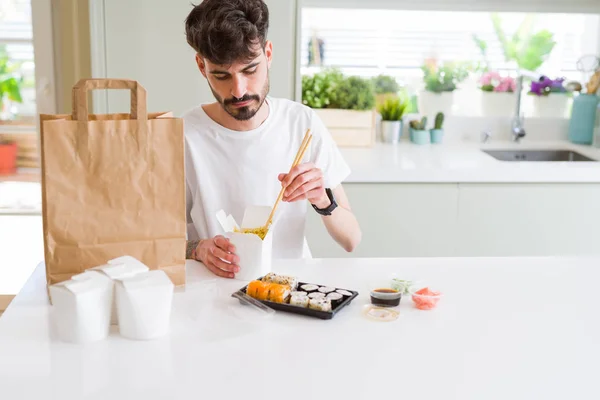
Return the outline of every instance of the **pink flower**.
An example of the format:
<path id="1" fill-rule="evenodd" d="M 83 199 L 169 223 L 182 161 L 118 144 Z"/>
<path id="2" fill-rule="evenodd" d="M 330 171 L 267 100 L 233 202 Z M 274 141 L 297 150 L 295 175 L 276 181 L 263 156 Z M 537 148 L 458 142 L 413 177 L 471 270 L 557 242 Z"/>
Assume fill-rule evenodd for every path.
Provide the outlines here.
<path id="1" fill-rule="evenodd" d="M 495 92 L 515 92 L 516 90 L 516 81 L 511 77 L 503 77 L 498 84 L 494 89 Z"/>
<path id="2" fill-rule="evenodd" d="M 501 80 L 502 79 L 499 73 L 495 71 L 491 71 L 493 72 L 487 72 L 482 75 L 479 82 L 481 86 L 487 86 L 491 85 L 494 86 L 498 84 Z"/>

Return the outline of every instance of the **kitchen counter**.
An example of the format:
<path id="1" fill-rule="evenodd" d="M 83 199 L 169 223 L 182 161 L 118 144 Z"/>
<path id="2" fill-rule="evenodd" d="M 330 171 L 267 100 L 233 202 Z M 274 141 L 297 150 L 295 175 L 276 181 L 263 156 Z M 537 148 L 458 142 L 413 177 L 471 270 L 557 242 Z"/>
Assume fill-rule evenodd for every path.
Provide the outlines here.
<path id="1" fill-rule="evenodd" d="M 379 143 L 370 148 L 340 148 L 342 154 L 353 171 L 345 183 L 589 183 L 600 183 L 600 162 L 511 162 L 500 161 L 485 153 L 480 149 L 566 149 L 576 151 L 595 160 L 600 160 L 600 148 L 576 145 L 566 141 L 548 141 L 526 140 L 520 143 L 497 141 L 484 144 L 473 142 L 450 142 L 442 144 L 418 145 L 403 141 L 396 145 Z"/>
<path id="2" fill-rule="evenodd" d="M 96 400 L 212 398 L 235 399 L 363 399 L 392 398 L 481 400 L 595 398 L 598 391 L 595 381 L 600 350 L 600 320 L 595 296 L 600 275 L 600 258 L 407 258 L 403 259 L 321 259 L 275 262 L 275 272 L 295 274 L 301 280 L 357 290 L 361 295 L 329 322 L 280 312 L 265 320 L 252 315 L 248 308 L 229 296 L 244 283 L 212 277 L 198 262 L 188 262 L 188 284 L 185 290 L 178 288 L 174 298 L 171 335 L 155 341 L 139 342 L 123 339 L 114 331 L 107 340 L 83 346 L 55 342 L 46 291 L 43 264 L 39 266 L 0 320 L 0 399 Z M 445 293 L 437 308 L 428 312 L 415 309 L 407 296 L 401 300 L 399 320 L 384 323 L 367 320 L 360 312 L 369 299 L 368 290 L 379 279 L 386 279 L 394 272 L 408 279 L 417 279 Z"/>

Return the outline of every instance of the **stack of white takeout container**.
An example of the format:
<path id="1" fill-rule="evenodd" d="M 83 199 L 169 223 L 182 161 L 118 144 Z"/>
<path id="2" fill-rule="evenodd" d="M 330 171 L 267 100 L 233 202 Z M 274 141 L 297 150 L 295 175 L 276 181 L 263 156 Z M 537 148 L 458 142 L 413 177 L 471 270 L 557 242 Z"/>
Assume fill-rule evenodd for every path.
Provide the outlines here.
<path id="1" fill-rule="evenodd" d="M 162 270 L 151 270 L 140 261 L 130 256 L 124 256 L 109 261 L 104 265 L 94 267 L 65 281 L 50 286 L 49 291 L 52 301 L 52 315 L 57 334 L 60 340 L 73 343 L 87 343 L 105 339 L 109 334 L 111 324 L 118 325 L 120 335 L 126 338 L 136 340 L 148 340 L 165 336 L 169 331 L 171 308 L 174 285 Z"/>

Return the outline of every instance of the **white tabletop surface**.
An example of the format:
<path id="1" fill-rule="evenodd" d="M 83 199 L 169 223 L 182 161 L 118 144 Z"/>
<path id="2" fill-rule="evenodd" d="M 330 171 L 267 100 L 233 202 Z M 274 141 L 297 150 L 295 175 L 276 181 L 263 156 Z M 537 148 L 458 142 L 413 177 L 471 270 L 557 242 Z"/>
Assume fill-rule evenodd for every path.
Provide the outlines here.
<path id="1" fill-rule="evenodd" d="M 567 141 L 532 141 L 518 143 L 503 141 L 495 141 L 485 144 L 474 142 L 451 142 L 440 144 L 416 145 L 406 141 L 396 144 L 376 143 L 373 147 L 357 148 L 340 148 L 341 152 L 351 169 L 351 174 L 344 182 L 349 183 L 500 183 L 557 183 L 600 182 L 600 162 L 560 162 L 500 161 L 483 152 L 482 149 L 502 149 L 517 150 L 540 149 L 563 149 L 576 151 L 595 160 L 600 160 L 600 149 L 596 147 L 575 145 Z"/>
<path id="2" fill-rule="evenodd" d="M 145 399 L 371 399 L 384 398 L 488 400 L 599 398 L 600 322 L 597 293 L 600 271 L 600 259 L 522 258 L 440 259 L 361 259 L 293 261 L 275 263 L 276 272 L 296 274 L 301 280 L 357 290 L 361 295 L 331 321 L 321 320 L 278 312 L 267 320 L 247 318 L 246 308 L 229 295 L 243 284 L 234 280 L 212 279 L 198 262 L 188 264 L 188 287 L 175 293 L 170 335 L 160 340 L 139 342 L 123 339 L 114 331 L 107 340 L 87 345 L 71 345 L 54 341 L 45 289 L 43 266 L 39 267 L 0 320 L 0 399 L 120 400 Z M 380 279 L 386 280 L 393 272 L 410 279 L 418 279 L 444 292 L 444 297 L 435 310 L 417 311 L 407 296 L 401 300 L 399 320 L 379 323 L 362 317 L 361 308 L 369 301 L 368 288 Z"/>

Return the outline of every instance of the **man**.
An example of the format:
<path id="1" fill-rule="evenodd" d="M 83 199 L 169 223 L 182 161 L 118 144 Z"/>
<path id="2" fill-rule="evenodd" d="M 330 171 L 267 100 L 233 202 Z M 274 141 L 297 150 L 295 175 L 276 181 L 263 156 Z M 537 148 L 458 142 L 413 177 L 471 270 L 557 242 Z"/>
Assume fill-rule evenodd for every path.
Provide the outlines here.
<path id="1" fill-rule="evenodd" d="M 276 99 L 269 96 L 269 73 L 273 52 L 272 44 L 267 38 L 269 19 L 268 9 L 262 0 L 205 0 L 190 12 L 185 22 L 187 42 L 196 52 L 196 62 L 201 73 L 207 80 L 216 102 L 199 106 L 185 113 L 187 205 L 188 236 L 187 257 L 200 261 L 216 275 L 232 278 L 239 269 L 239 258 L 233 245 L 224 237 L 215 213 L 222 208 L 240 222 L 247 205 L 273 205 L 283 185 L 286 189 L 282 202 L 277 208 L 278 218 L 273 228 L 273 258 L 299 258 L 306 254 L 304 231 L 307 203 L 320 214 L 329 234 L 347 251 L 352 251 L 360 242 L 361 232 L 341 183 L 351 173 L 325 126 L 311 108 L 286 99 Z M 314 136 L 302 162 L 290 171 L 291 165 L 308 128 Z"/>

